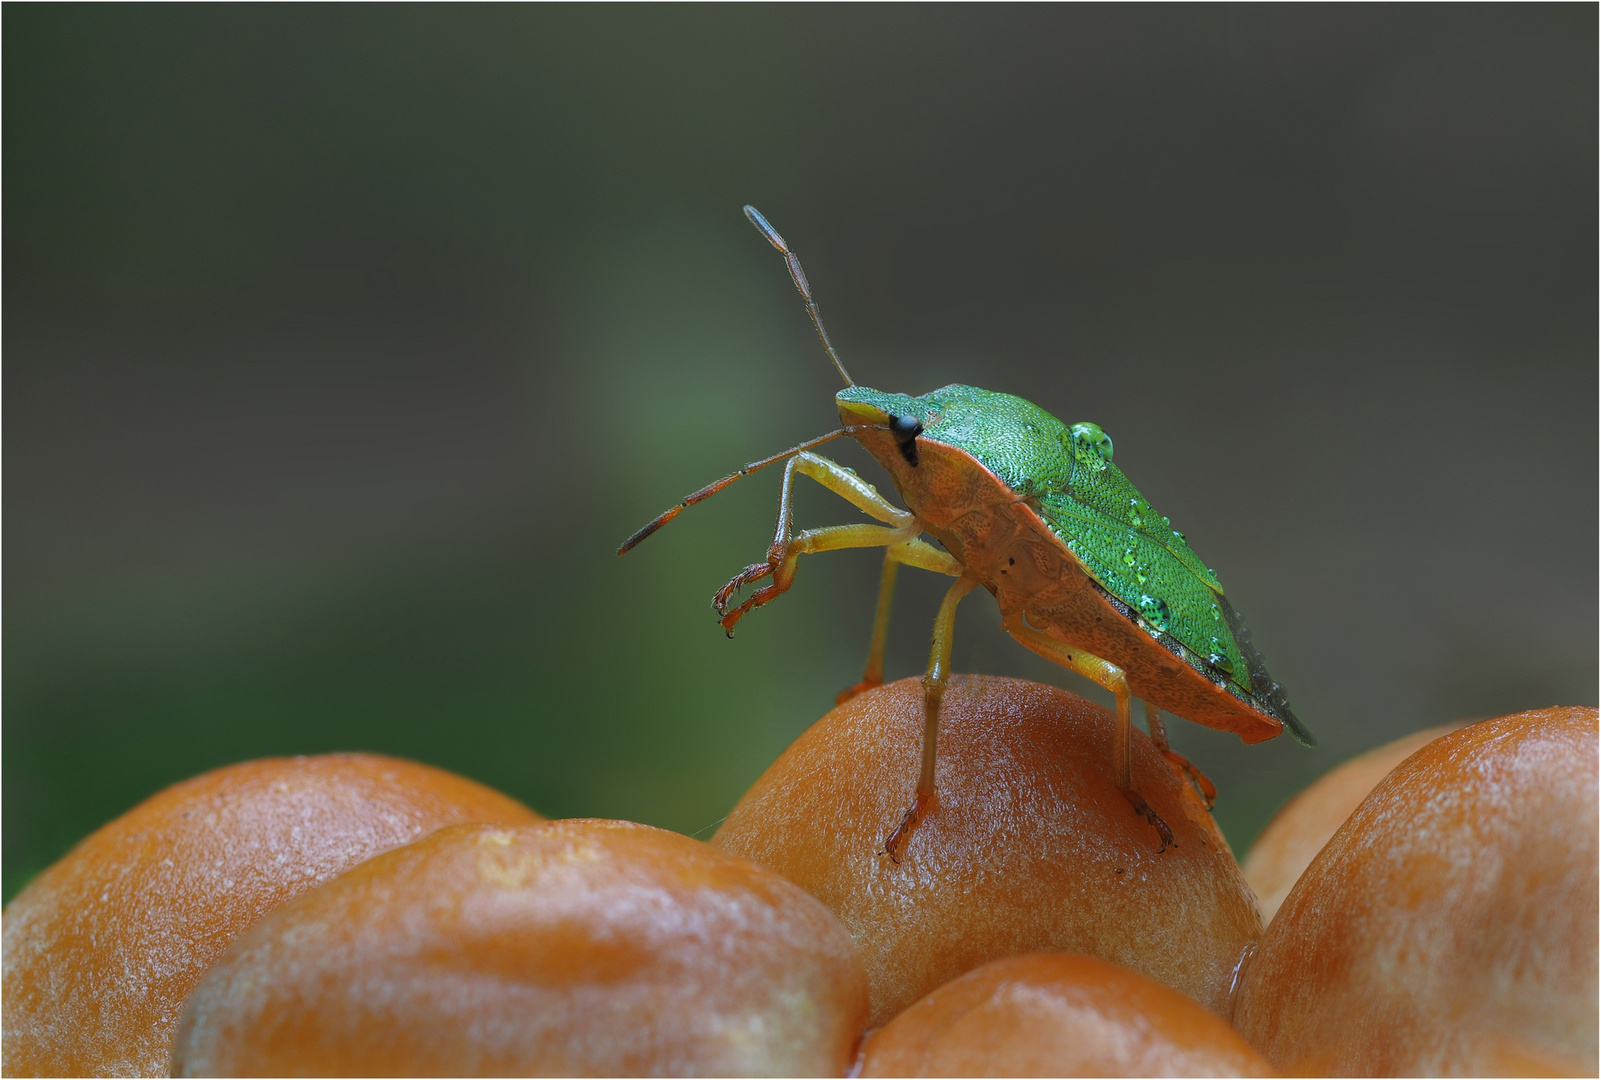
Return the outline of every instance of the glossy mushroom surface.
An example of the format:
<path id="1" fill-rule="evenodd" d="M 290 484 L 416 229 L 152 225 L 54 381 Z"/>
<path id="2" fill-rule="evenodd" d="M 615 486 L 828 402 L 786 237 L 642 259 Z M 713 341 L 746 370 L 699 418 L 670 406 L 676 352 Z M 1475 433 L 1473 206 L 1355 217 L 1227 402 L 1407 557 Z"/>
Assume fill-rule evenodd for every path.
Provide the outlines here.
<path id="1" fill-rule="evenodd" d="M 177 1018 L 188 993 L 228 944 L 278 905 L 382 851 L 411 842 L 445 825 L 474 821 L 533 822 L 543 819 L 517 801 L 454 773 L 403 760 L 363 753 L 258 760 L 215 770 L 165 789 L 98 830 L 26 886 L 4 910 L 4 1075 L 166 1075 Z"/>
<path id="2" fill-rule="evenodd" d="M 1599 924 L 1597 714 L 1594 708 L 1553 708 L 1484 721 L 1438 738 L 1406 759 L 1378 784 L 1307 868 L 1243 969 L 1233 1018 L 1238 1029 L 1279 1068 L 1297 1075 L 1596 1075 Z"/>
<path id="3" fill-rule="evenodd" d="M 960 675 L 952 680 L 942 705 L 937 782 L 938 799 L 894 862 L 882 849 L 914 796 L 924 712 L 921 680 L 901 680 L 850 699 L 810 727 L 762 776 L 731 813 L 712 843 L 776 870 L 818 897 L 850 931 L 863 955 L 873 994 L 873 1024 L 881 1025 L 931 990 L 993 959 L 1036 951 L 1070 951 L 1107 958 L 1183 992 L 1222 1013 L 1235 961 L 1262 927 L 1253 897 L 1221 836 L 1199 800 L 1140 731 L 1134 732 L 1134 786 L 1170 826 L 1178 842 L 1163 852 L 1157 832 L 1137 815 L 1112 780 L 1112 714 L 1064 690 L 1015 679 Z"/>
<path id="4" fill-rule="evenodd" d="M 1457 723 L 1417 731 L 1368 751 L 1332 769 L 1285 804 L 1264 829 L 1242 863 L 1243 875 L 1256 893 L 1265 923 L 1270 921 L 1307 866 L 1374 787 L 1400 763 L 1433 740 L 1465 725 Z"/>
<path id="5" fill-rule="evenodd" d="M 239 940 L 190 997 L 175 1044 L 173 1075 L 842 1075 L 867 1017 L 866 979 L 849 937 L 822 905 L 779 876 L 704 843 L 658 829 L 623 822 L 572 820 L 527 827 L 459 826 L 377 857 L 279 909 Z"/>
<path id="6" fill-rule="evenodd" d="M 959 1077 L 1146 1076 L 1255 1077 L 1276 1075 L 1267 1061 L 1244 1041 L 1225 1021 L 1180 993 L 1110 962 L 1077 954 L 1036 953 L 993 961 L 931 992 L 870 1037 L 862 1050 L 862 1077 Z"/>

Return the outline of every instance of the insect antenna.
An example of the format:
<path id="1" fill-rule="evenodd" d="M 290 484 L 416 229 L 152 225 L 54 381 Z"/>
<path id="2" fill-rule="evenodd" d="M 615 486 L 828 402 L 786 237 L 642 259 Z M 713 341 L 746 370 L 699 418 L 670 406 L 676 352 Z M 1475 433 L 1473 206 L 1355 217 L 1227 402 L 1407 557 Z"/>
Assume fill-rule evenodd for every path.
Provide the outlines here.
<path id="1" fill-rule="evenodd" d="M 885 425 L 855 425 L 840 428 L 774 455 L 748 464 L 717 481 L 687 496 L 683 500 L 648 523 L 625 540 L 616 551 L 619 556 L 624 555 L 688 507 L 712 496 L 746 475 L 842 436 L 873 428 L 881 428 Z"/>
<path id="2" fill-rule="evenodd" d="M 779 233 L 755 207 L 747 204 L 743 208 L 744 214 L 777 250 L 784 255 L 786 265 L 797 289 L 805 301 L 808 314 L 827 352 L 848 387 L 855 385 L 842 363 L 830 339 L 822 322 L 819 309 L 812 295 L 797 255 L 792 251 Z"/>

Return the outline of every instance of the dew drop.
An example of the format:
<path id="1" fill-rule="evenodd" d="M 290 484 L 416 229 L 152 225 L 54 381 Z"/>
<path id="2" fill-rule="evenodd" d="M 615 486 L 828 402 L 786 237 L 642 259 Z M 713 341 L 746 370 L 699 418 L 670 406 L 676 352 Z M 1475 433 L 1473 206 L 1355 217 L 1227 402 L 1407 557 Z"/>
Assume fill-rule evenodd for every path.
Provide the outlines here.
<path id="1" fill-rule="evenodd" d="M 1078 422 L 1069 429 L 1074 457 L 1080 464 L 1097 471 L 1104 469 L 1113 457 L 1113 441 L 1097 424 L 1089 422 Z"/>
<path id="2" fill-rule="evenodd" d="M 1171 610 L 1165 601 L 1142 593 L 1137 604 L 1142 619 L 1152 628 L 1164 631 L 1168 628 L 1171 618 Z"/>
<path id="3" fill-rule="evenodd" d="M 1207 658 L 1208 664 L 1215 669 L 1227 675 L 1232 675 L 1234 670 L 1232 662 L 1226 654 L 1221 652 L 1211 652 Z"/>
<path id="4" fill-rule="evenodd" d="M 1142 527 L 1145 520 L 1144 516 L 1149 510 L 1149 506 L 1140 499 L 1136 498 L 1130 498 L 1129 520 L 1137 528 Z"/>
<path id="5" fill-rule="evenodd" d="M 1132 548 L 1125 550 L 1122 557 L 1124 565 L 1128 567 L 1133 567 L 1136 562 L 1135 554 Z"/>

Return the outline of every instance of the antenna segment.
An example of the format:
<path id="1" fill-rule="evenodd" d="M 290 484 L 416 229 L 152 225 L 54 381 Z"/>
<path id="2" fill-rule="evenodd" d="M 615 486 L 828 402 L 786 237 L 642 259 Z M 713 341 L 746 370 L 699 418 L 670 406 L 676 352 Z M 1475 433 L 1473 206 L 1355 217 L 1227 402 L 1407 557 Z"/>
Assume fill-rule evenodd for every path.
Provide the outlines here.
<path id="1" fill-rule="evenodd" d="M 818 306 L 812 296 L 809 285 L 798 258 L 790 249 L 782 237 L 757 209 L 748 204 L 743 207 L 744 214 L 750 221 L 785 258 L 786 265 L 797 289 L 805 301 L 807 312 L 827 352 L 848 387 L 855 385 L 842 363 L 822 323 Z"/>
<path id="2" fill-rule="evenodd" d="M 883 425 L 854 425 L 835 430 L 758 461 L 749 463 L 733 473 L 689 495 L 630 536 L 617 549 L 618 556 L 624 555 L 688 507 L 709 498 L 744 476 L 844 435 L 853 435 L 862 430 L 883 427 Z"/>

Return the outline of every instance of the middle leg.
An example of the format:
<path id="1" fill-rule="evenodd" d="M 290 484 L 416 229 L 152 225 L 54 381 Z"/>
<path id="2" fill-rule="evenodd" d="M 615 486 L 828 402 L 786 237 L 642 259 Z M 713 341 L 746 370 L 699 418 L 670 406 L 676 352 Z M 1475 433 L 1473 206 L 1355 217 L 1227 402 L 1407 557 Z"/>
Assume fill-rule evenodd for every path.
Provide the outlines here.
<path id="1" fill-rule="evenodd" d="M 884 656 L 893 592 L 899 568 L 904 563 L 954 577 L 961 577 L 961 565 L 954 557 L 920 540 L 911 540 L 887 547 L 881 578 L 869 655 L 862 680 L 841 692 L 836 699 L 836 706 L 857 695 L 882 684 L 884 677 Z"/>
<path id="2" fill-rule="evenodd" d="M 928 669 L 924 677 L 924 727 L 922 740 L 920 772 L 913 803 L 905 812 L 899 824 L 885 843 L 884 852 L 897 862 L 901 849 L 936 796 L 935 772 L 940 704 L 949 679 L 956 607 L 962 598 L 979 584 L 975 579 L 959 578 L 950 588 L 943 600 L 935 621 Z"/>

